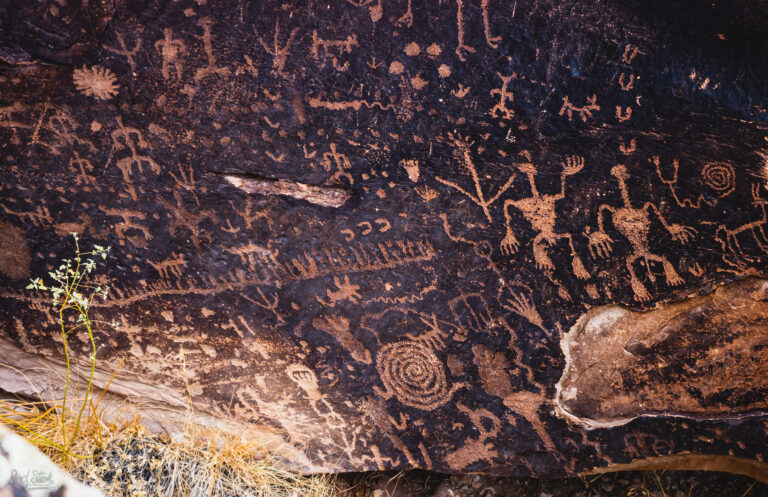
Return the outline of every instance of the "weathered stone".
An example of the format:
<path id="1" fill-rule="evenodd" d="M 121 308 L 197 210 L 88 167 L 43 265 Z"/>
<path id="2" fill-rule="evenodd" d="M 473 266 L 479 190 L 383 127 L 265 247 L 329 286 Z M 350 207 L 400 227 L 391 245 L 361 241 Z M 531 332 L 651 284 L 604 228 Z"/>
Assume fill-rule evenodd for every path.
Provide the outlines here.
<path id="1" fill-rule="evenodd" d="M 283 446 L 286 462 L 312 472 L 420 467 L 448 472 L 481 471 L 511 475 L 559 476 L 623 467 L 700 464 L 764 476 L 768 443 L 766 410 L 766 215 L 768 171 L 768 39 L 764 36 L 768 7 L 764 2 L 550 1 L 243 1 L 37 2 L 16 10 L 5 0 L 0 28 L 0 195 L 0 329 L 5 360 L 20 371 L 0 369 L 0 388 L 30 393 L 21 372 L 52 396 L 61 390 L 38 368 L 63 368 L 56 323 L 44 294 L 24 289 L 30 277 L 42 276 L 73 250 L 68 232 L 80 232 L 81 241 L 114 247 L 103 279 L 116 285 L 110 298 L 92 309 L 94 318 L 121 322 L 120 332 L 98 329 L 99 386 L 104 386 L 121 358 L 126 360 L 110 388 L 114 397 L 147 402 L 146 421 L 171 428 L 183 420 L 190 399 L 200 422 L 215 423 Z M 76 354 L 88 354 L 85 340 L 72 336 Z"/>

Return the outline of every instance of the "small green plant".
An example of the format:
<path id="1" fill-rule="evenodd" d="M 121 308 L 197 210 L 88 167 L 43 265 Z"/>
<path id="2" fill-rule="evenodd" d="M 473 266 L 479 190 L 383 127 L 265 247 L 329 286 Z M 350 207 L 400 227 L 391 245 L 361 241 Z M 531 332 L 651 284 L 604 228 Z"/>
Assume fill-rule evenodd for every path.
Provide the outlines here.
<path id="1" fill-rule="evenodd" d="M 75 259 L 63 259 L 57 270 L 48 273 L 51 283 L 45 283 L 42 278 L 34 278 L 26 288 L 49 292 L 52 298 L 52 305 L 57 313 L 66 364 L 66 384 L 60 406 L 61 444 L 43 438 L 46 443 L 60 450 L 65 466 L 71 455 L 71 450 L 80 430 L 83 414 L 90 399 L 96 367 L 97 346 L 94 334 L 94 325 L 107 325 L 118 331 L 119 326 L 117 322 L 109 322 L 92 319 L 89 314 L 92 302 L 97 297 L 107 298 L 109 288 L 105 285 L 93 285 L 88 283 L 88 278 L 96 266 L 98 257 L 105 261 L 110 248 L 94 245 L 92 251 L 81 251 L 77 233 L 72 233 L 75 244 Z M 70 392 L 72 373 L 72 352 L 67 339 L 84 330 L 87 335 L 91 350 L 89 355 L 90 373 L 84 396 L 80 399 L 81 403 L 71 431 L 67 430 L 68 422 L 72 417 L 67 409 L 67 403 Z"/>

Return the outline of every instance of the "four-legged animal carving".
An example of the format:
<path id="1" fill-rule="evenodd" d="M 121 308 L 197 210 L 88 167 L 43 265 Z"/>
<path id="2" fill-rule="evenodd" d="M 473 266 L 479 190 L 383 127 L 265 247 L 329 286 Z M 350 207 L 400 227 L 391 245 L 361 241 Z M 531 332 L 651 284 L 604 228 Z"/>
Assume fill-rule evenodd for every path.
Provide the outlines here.
<path id="1" fill-rule="evenodd" d="M 640 208 L 632 207 L 626 181 L 631 176 L 624 165 L 616 165 L 611 170 L 611 174 L 617 178 L 623 201 L 623 207 L 616 208 L 606 204 L 601 205 L 598 212 L 598 231 L 591 233 L 588 227 L 586 233 L 589 239 L 589 247 L 593 257 L 605 257 L 611 252 L 613 241 L 605 231 L 604 222 L 604 211 L 611 211 L 614 227 L 630 242 L 632 249 L 631 253 L 626 259 L 626 266 L 630 274 L 630 282 L 636 300 L 647 301 L 651 296 L 636 273 L 633 264 L 637 259 L 641 259 L 645 264 L 649 280 L 655 281 L 655 277 L 648 264 L 653 260 L 662 264 L 665 278 L 669 285 L 678 286 L 684 282 L 666 257 L 652 253 L 649 247 L 648 240 L 651 224 L 649 209 L 655 213 L 665 228 L 675 240 L 686 244 L 696 233 L 695 229 L 678 224 L 668 223 L 655 203 L 647 202 Z"/>
<path id="2" fill-rule="evenodd" d="M 566 177 L 578 173 L 584 166 L 584 158 L 573 156 L 566 159 L 560 176 L 561 184 L 561 191 L 557 194 L 541 194 L 538 190 L 535 180 L 538 170 L 530 161 L 530 155 L 526 153 L 528 161 L 518 165 L 519 170 L 527 175 L 531 189 L 531 196 L 517 200 L 507 199 L 502 206 L 505 219 L 506 234 L 500 245 L 502 253 L 509 255 L 515 253 L 519 246 L 518 242 L 512 230 L 509 209 L 510 205 L 520 211 L 524 217 L 538 233 L 533 240 L 533 253 L 537 267 L 544 269 L 553 269 L 554 265 L 546 250 L 546 244 L 551 245 L 560 239 L 566 239 L 570 247 L 572 259 L 572 269 L 577 278 L 585 279 L 590 276 L 575 249 L 571 233 L 555 233 L 556 211 L 556 203 L 565 197 L 565 189 Z"/>
<path id="3" fill-rule="evenodd" d="M 760 196 L 760 184 L 753 184 L 752 187 L 753 206 L 761 208 L 762 214 L 761 218 L 729 230 L 725 225 L 719 225 L 715 234 L 715 239 L 719 241 L 722 247 L 723 253 L 723 260 L 728 264 L 740 268 L 745 268 L 747 263 L 752 262 L 754 258 L 744 254 L 741 245 L 742 242 L 747 241 L 751 239 L 763 253 L 768 252 L 768 239 L 764 230 L 764 226 L 768 220 L 766 209 L 768 202 Z"/>

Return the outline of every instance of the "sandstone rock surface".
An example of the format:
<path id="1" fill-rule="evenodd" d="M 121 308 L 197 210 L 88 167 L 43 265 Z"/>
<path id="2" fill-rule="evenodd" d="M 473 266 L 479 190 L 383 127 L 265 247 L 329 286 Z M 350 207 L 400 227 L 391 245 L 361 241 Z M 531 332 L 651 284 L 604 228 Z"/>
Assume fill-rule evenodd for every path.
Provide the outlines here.
<path id="1" fill-rule="evenodd" d="M 409 468 L 550 477 L 650 464 L 697 464 L 765 477 L 768 454 L 766 300 L 768 172 L 768 7 L 764 2 L 477 0 L 222 1 L 32 2 L 19 9 L 2 0 L 0 20 L 0 329 L 5 361 L 37 379 L 39 390 L 57 392 L 39 368 L 62 368 L 56 324 L 45 296 L 24 287 L 72 252 L 71 231 L 85 243 L 114 247 L 103 277 L 115 290 L 92 311 L 95 318 L 121 322 L 120 332 L 100 330 L 98 384 L 104 385 L 120 359 L 126 359 L 111 389 L 116 397 L 147 402 L 147 421 L 171 426 L 182 418 L 189 400 L 200 418 L 283 446 L 286 463 L 311 472 Z M 31 393 L 14 371 L 1 369 L 0 389 Z M 77 352 L 85 353 L 87 342 L 72 337 Z"/>

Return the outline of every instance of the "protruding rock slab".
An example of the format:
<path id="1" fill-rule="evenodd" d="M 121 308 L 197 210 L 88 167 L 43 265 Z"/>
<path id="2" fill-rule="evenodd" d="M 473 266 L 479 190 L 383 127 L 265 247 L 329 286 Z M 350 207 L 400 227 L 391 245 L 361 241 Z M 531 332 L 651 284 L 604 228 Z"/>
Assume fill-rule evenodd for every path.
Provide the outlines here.
<path id="1" fill-rule="evenodd" d="M 593 427 L 607 427 L 625 424 L 640 416 L 676 416 L 697 419 L 736 419 L 748 416 L 763 416 L 768 410 L 768 280 L 746 279 L 717 289 L 710 294 L 661 305 L 650 311 L 636 312 L 615 305 L 596 308 L 581 317 L 561 342 L 566 361 L 565 371 L 558 385 L 558 404 L 573 419 Z"/>

